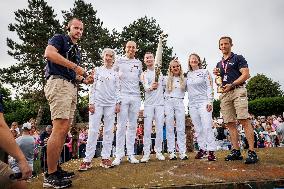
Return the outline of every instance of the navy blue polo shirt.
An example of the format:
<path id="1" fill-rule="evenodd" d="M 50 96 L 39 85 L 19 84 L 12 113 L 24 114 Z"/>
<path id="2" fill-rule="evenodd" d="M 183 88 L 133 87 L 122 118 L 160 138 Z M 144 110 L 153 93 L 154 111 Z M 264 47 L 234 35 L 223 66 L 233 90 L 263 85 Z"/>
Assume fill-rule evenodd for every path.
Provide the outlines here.
<path id="1" fill-rule="evenodd" d="M 230 57 L 228 59 L 224 60 L 224 58 L 219 62 L 217 64 L 216 68 L 220 68 L 220 74 L 222 78 L 222 85 L 225 86 L 226 84 L 230 84 L 234 82 L 236 80 L 242 75 L 240 71 L 241 68 L 248 68 L 248 66 L 247 62 L 243 56 L 235 54 L 232 52 Z M 241 83 L 240 85 L 242 85 Z"/>
<path id="2" fill-rule="evenodd" d="M 3 96 L 4 95 L 0 94 L 0 113 L 3 113 L 4 109 L 3 111 Z"/>
<path id="3" fill-rule="evenodd" d="M 78 65 L 80 63 L 81 55 L 77 45 L 72 43 L 72 42 L 69 36 L 67 35 L 59 34 L 55 34 L 50 40 L 49 38 L 48 44 L 53 46 L 57 49 L 59 54 L 76 64 Z M 47 64 L 45 68 L 45 77 L 48 79 L 50 75 L 60 75 L 64 77 L 69 80 L 75 80 L 76 76 L 76 74 L 74 70 L 65 67 L 58 64 L 54 63 L 49 60 L 47 60 Z"/>

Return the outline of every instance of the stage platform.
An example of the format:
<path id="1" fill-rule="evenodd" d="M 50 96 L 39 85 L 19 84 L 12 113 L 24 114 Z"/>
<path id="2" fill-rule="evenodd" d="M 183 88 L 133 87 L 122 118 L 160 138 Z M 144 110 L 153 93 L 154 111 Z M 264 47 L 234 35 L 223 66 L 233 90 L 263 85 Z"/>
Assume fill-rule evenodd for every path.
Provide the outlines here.
<path id="1" fill-rule="evenodd" d="M 216 152 L 218 160 L 214 162 L 210 162 L 206 159 L 198 160 L 194 159 L 195 153 L 189 153 L 189 159 L 184 161 L 180 160 L 171 160 L 159 161 L 155 159 L 155 155 L 151 155 L 151 159 L 148 163 L 132 164 L 128 163 L 125 158 L 120 166 L 108 169 L 99 167 L 100 159 L 93 159 L 93 168 L 85 172 L 78 172 L 77 170 L 82 160 L 73 160 L 63 165 L 64 169 L 75 171 L 76 176 L 73 180 L 73 186 L 70 188 L 91 189 L 110 189 L 143 188 L 218 188 L 233 188 L 231 189 L 240 188 L 266 188 L 284 188 L 284 147 L 273 148 L 257 149 L 260 160 L 257 164 L 247 165 L 240 161 L 227 162 L 223 159 L 230 151 L 220 151 Z M 33 179 L 28 188 L 35 189 L 42 188 L 42 175 L 37 178 Z M 246 151 L 242 151 L 243 156 L 246 157 Z"/>

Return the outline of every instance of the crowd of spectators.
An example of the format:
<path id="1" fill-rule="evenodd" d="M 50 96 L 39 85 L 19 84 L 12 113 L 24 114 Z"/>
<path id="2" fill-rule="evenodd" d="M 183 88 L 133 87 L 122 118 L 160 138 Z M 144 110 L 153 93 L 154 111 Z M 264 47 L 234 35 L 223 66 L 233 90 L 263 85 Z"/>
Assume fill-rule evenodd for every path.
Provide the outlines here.
<path id="1" fill-rule="evenodd" d="M 273 147 L 284 146 L 284 128 L 283 117 L 274 115 L 270 116 L 255 116 L 251 115 L 250 118 L 252 127 L 254 128 L 254 141 L 255 139 L 254 146 L 256 148 L 260 148 Z M 229 131 L 223 123 L 223 119 L 219 118 L 214 120 L 214 131 L 216 138 L 219 142 L 218 149 L 226 149 L 226 150 L 231 148 L 230 139 L 229 141 L 230 134 L 229 136 Z M 248 143 L 242 125 L 238 122 L 235 123 L 238 128 L 239 136 L 240 136 L 239 141 L 240 147 L 244 149 L 248 149 Z"/>
<path id="2" fill-rule="evenodd" d="M 30 119 L 29 121 L 21 126 L 16 122 L 11 123 L 11 131 L 15 139 L 24 153 L 31 167 L 33 167 L 33 162 L 40 159 L 40 164 L 42 171 L 47 171 L 46 154 L 46 147 L 47 141 L 52 131 L 52 126 L 48 124 L 41 132 L 37 127 L 34 119 Z M 263 148 L 284 146 L 284 128 L 283 117 L 274 115 L 270 116 L 257 116 L 259 117 L 250 116 L 251 124 L 254 128 L 255 140 L 255 148 Z M 71 159 L 82 158 L 85 156 L 86 146 L 88 135 L 88 128 L 86 127 L 79 128 L 73 127 L 67 135 L 64 147 L 62 151 L 61 158 L 59 163 L 65 162 Z M 222 118 L 215 118 L 213 121 L 213 128 L 216 139 L 218 145 L 217 150 L 231 150 L 231 144 L 229 139 L 230 135 L 229 131 L 224 124 Z M 138 124 L 135 146 L 135 151 L 136 155 L 142 154 L 143 148 L 143 123 L 141 120 Z M 242 125 L 238 122 L 236 122 L 240 136 L 239 141 L 240 147 L 243 149 L 247 149 L 248 145 Z M 95 157 L 100 157 L 101 153 L 103 136 L 103 125 L 102 123 L 99 132 L 98 142 L 96 146 L 97 149 Z M 152 141 L 151 153 L 154 153 L 155 137 L 155 125 L 153 125 L 151 137 Z M 9 161 L 12 169 L 17 172 L 17 165 L 14 160 L 10 156 Z M 163 153 L 167 152 L 166 141 L 166 126 L 164 126 L 164 140 Z M 114 135 L 112 154 L 113 155 L 115 151 L 116 138 L 115 134 L 116 128 L 116 124 L 113 129 Z M 193 137 L 194 149 L 198 151 L 198 145 L 194 136 Z"/>

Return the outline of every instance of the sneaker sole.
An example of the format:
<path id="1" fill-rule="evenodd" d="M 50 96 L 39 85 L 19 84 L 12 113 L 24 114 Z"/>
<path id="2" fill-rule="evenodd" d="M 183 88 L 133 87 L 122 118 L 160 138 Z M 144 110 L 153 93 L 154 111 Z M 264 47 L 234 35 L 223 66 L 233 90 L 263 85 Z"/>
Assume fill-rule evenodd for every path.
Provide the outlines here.
<path id="1" fill-rule="evenodd" d="M 188 160 L 188 157 L 184 157 L 186 158 L 181 158 L 181 160 Z"/>
<path id="2" fill-rule="evenodd" d="M 67 188 L 73 185 L 72 184 L 72 183 L 62 186 L 55 186 L 51 184 L 47 183 L 43 183 L 43 188 L 53 188 L 58 189 L 63 188 Z"/>
<path id="3" fill-rule="evenodd" d="M 85 169 L 78 169 L 79 172 L 87 171 L 89 169 L 87 168 Z"/>
<path id="4" fill-rule="evenodd" d="M 245 164 L 256 164 L 259 160 L 254 161 L 256 162 L 249 162 L 245 161 Z"/>
<path id="5" fill-rule="evenodd" d="M 211 159 L 209 160 L 208 158 L 208 161 L 216 161 L 218 159 Z"/>
<path id="6" fill-rule="evenodd" d="M 134 164 L 139 164 L 141 162 L 137 161 L 139 162 L 133 162 L 129 161 L 129 163 Z"/>
<path id="7" fill-rule="evenodd" d="M 234 161 L 243 160 L 243 157 L 238 157 L 240 158 L 230 159 L 225 159 L 225 161 Z"/>
<path id="8" fill-rule="evenodd" d="M 109 168 L 113 168 L 115 166 L 113 165 L 109 165 L 111 166 L 100 163 L 100 166 L 107 169 Z"/>
<path id="9" fill-rule="evenodd" d="M 140 159 L 140 163 L 148 163 L 149 161 L 150 160 L 145 161 L 141 161 Z"/>
<path id="10" fill-rule="evenodd" d="M 165 159 L 161 159 L 157 158 L 157 160 L 162 161 L 166 160 Z"/>

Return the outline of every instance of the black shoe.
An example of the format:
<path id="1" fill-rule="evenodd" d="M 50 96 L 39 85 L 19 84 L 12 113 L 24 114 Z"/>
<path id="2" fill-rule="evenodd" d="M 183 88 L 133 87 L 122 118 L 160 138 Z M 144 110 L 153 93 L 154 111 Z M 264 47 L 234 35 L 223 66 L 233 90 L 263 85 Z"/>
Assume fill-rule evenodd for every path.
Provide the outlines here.
<path id="1" fill-rule="evenodd" d="M 196 153 L 195 159 L 203 159 L 206 154 L 206 151 L 205 151 L 201 149 L 200 149 L 197 154 Z"/>
<path id="2" fill-rule="evenodd" d="M 248 155 L 245 161 L 245 164 L 253 164 L 258 162 L 258 158 L 257 154 L 253 151 L 249 150 L 248 153 Z"/>
<path id="3" fill-rule="evenodd" d="M 56 172 L 51 174 L 47 174 L 47 172 L 44 176 L 43 187 L 52 187 L 57 189 L 60 188 L 66 188 L 71 186 L 72 185 L 72 181 L 68 179 L 65 179 L 61 177 L 59 172 L 58 171 Z"/>
<path id="4" fill-rule="evenodd" d="M 243 158 L 241 155 L 240 150 L 237 150 L 233 149 L 230 154 L 226 157 L 225 156 L 225 161 L 231 161 L 238 160 L 242 160 Z"/>
<path id="5" fill-rule="evenodd" d="M 62 177 L 66 179 L 69 179 L 74 177 L 75 175 L 75 173 L 74 172 L 70 172 L 63 170 L 59 165 L 57 169 L 57 170 Z"/>

